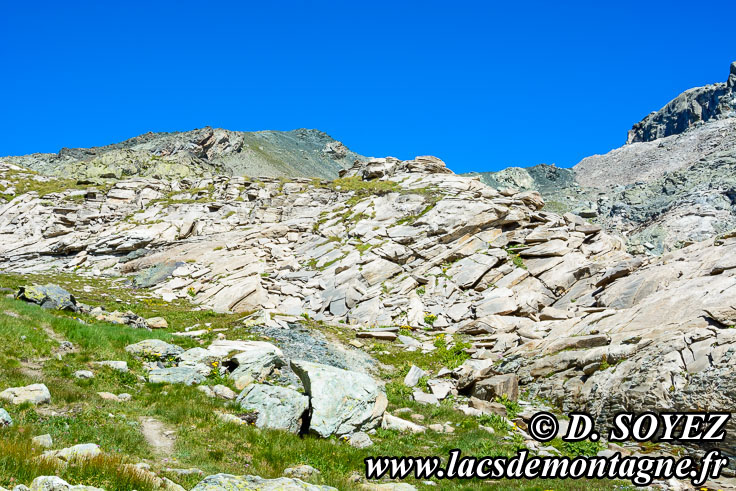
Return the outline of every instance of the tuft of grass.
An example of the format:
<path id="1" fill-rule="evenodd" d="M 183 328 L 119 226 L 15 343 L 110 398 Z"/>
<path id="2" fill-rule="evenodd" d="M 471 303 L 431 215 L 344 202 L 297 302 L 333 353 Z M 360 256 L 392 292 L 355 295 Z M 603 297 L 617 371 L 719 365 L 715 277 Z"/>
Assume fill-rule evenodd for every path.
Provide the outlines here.
<path id="1" fill-rule="evenodd" d="M 496 397 L 496 402 L 503 404 L 506 408 L 508 418 L 513 419 L 517 417 L 518 413 L 522 411 L 522 407 L 516 401 L 509 399 L 507 395 L 505 393 L 500 397 Z"/>
<path id="2" fill-rule="evenodd" d="M 9 435 L 4 434 L 0 441 L 0 485 L 11 486 L 21 483 L 30 484 L 32 480 L 39 476 L 55 475 L 65 480 L 71 484 L 82 483 L 93 486 L 119 490 L 153 490 L 158 488 L 153 481 L 124 466 L 128 462 L 124 457 L 116 455 L 102 455 L 80 462 L 73 462 L 68 465 L 60 466 L 50 460 L 40 458 L 41 449 L 34 448 L 29 438 L 16 430 Z"/>

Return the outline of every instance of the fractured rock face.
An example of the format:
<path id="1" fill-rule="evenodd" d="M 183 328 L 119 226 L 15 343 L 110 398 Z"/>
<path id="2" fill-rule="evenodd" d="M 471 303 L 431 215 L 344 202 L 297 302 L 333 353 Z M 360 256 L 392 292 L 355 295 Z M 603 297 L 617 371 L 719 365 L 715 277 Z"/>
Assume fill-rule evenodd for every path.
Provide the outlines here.
<path id="1" fill-rule="evenodd" d="M 382 389 L 371 376 L 364 374 L 300 360 L 291 360 L 291 367 L 301 380 L 310 401 L 311 417 L 309 429 L 324 438 L 334 434 L 340 436 L 372 429 L 379 425 L 388 402 Z"/>
<path id="2" fill-rule="evenodd" d="M 689 90 L 681 94 L 658 111 L 652 113 L 635 125 L 629 132 L 627 143 L 651 141 L 674 134 L 682 133 L 695 124 L 722 117 L 729 117 L 736 109 L 736 97 L 734 80 L 736 80 L 736 61 L 730 65 L 730 74 L 727 82 L 714 84 Z"/>
<path id="3" fill-rule="evenodd" d="M 255 411 L 257 415 L 256 424 L 259 428 L 281 429 L 293 433 L 298 433 L 302 426 L 302 421 L 306 414 L 309 404 L 309 397 L 287 388 L 258 384 L 251 384 L 243 390 L 235 401 L 244 409 Z"/>

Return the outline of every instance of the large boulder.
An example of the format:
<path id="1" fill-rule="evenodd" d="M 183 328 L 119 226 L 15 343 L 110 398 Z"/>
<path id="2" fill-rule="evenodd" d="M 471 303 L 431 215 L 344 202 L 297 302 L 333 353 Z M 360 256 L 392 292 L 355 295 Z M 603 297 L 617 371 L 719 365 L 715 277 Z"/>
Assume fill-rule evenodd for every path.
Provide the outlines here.
<path id="1" fill-rule="evenodd" d="M 17 405 L 27 402 L 36 405 L 46 404 L 50 402 L 51 398 L 48 388 L 43 384 L 34 384 L 24 387 L 8 388 L 0 393 L 0 399 L 8 401 L 12 404 Z"/>
<path id="2" fill-rule="evenodd" d="M 251 384 L 243 390 L 235 401 L 245 410 L 252 410 L 257 412 L 256 426 L 263 428 L 280 429 L 295 433 L 299 432 L 302 426 L 301 422 L 309 406 L 309 398 L 293 390 L 286 388 L 261 384 Z"/>
<path id="3" fill-rule="evenodd" d="M 340 436 L 371 429 L 379 425 L 388 401 L 382 389 L 373 378 L 365 374 L 301 360 L 292 360 L 291 367 L 301 380 L 307 394 L 310 398 L 312 412 L 309 430 L 325 438 L 334 434 Z"/>
<path id="4" fill-rule="evenodd" d="M 313 485 L 297 479 L 288 478 L 266 479 L 256 476 L 247 475 L 245 476 L 237 476 L 226 474 L 218 474 L 207 477 L 193 488 L 192 491 L 239 491 L 243 490 L 254 491 L 337 491 L 337 488 L 321 485 Z"/>
<path id="5" fill-rule="evenodd" d="M 79 310 L 76 300 L 72 294 L 59 286 L 54 284 L 48 284 L 44 285 L 36 285 L 20 287 L 15 298 L 40 305 L 44 308 L 58 310 L 66 310 L 75 312 Z"/>
<path id="6" fill-rule="evenodd" d="M 125 350 L 137 357 L 153 360 L 172 360 L 184 351 L 181 347 L 171 344 L 159 339 L 147 339 L 134 344 L 126 346 Z"/>

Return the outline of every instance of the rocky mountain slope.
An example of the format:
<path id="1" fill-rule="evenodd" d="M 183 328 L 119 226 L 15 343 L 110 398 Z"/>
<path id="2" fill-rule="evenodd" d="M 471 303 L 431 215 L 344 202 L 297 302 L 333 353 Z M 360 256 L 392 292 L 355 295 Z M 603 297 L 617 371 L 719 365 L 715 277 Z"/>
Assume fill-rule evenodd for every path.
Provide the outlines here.
<path id="1" fill-rule="evenodd" d="M 340 460 L 359 463 L 347 469 L 323 456 L 318 461 L 328 481 L 313 474 L 307 480 L 344 487 L 377 484 L 347 481 L 349 470 L 360 471 L 359 449 L 375 443 L 377 455 L 432 455 L 440 443 L 467 447 L 490 421 L 513 444 L 547 456 L 561 451 L 552 446 L 542 448 L 523 431 L 530 414 L 539 407 L 588 411 L 603 425 L 618 411 L 730 411 L 736 402 L 736 379 L 732 368 L 736 345 L 736 314 L 730 294 L 736 283 L 736 237 L 697 243 L 660 257 L 635 257 L 626 252 L 624 242 L 577 215 L 548 212 L 539 192 L 497 190 L 472 177 L 454 175 L 435 157 L 405 161 L 389 158 L 358 162 L 335 180 L 221 177 L 174 180 L 134 177 L 95 187 L 36 174 L 5 162 L 0 168 L 2 182 L 17 191 L 0 209 L 0 265 L 10 286 L 53 281 L 82 296 L 98 281 L 109 285 L 96 304 L 84 305 L 52 287 L 24 288 L 17 297 L 48 306 L 67 306 L 86 323 L 115 323 L 141 335 L 114 342 L 134 368 L 130 388 L 150 402 L 149 391 L 167 389 L 156 397 L 197 397 L 177 387 L 198 385 L 203 395 L 227 394 L 231 402 L 203 406 L 193 426 L 213 426 L 214 418 L 239 419 L 276 434 L 307 433 L 317 440 L 337 435 Z M 56 372 L 47 392 L 57 414 L 68 411 L 68 378 L 78 370 L 99 370 L 93 363 L 110 361 L 108 352 L 68 358 L 66 371 Z M 21 394 L 47 393 L 28 384 L 45 382 L 39 373 L 0 378 L 10 418 L 28 419 L 13 407 Z M 227 489 L 206 484 L 231 478 L 214 475 L 237 466 L 210 458 L 201 460 L 212 475 L 194 489 Z M 190 315 L 237 316 L 225 324 L 183 323 L 177 304 Z M 417 447 L 389 448 L 400 432 L 427 435 Z M 166 415 L 168 425 L 184 417 L 161 408 L 152 413 L 135 401 L 129 414 Z M 723 450 L 736 455 L 736 423 L 731 420 Z M 278 478 L 285 469 L 259 464 L 258 473 Z M 228 432 L 228 439 L 255 438 L 254 428 Z M 146 335 L 145 328 L 164 328 L 166 334 Z M 99 388 L 117 398 L 122 396 L 108 384 Z M 178 455 L 187 460 L 193 450 L 187 445 Z M 260 456 L 262 443 L 246 447 Z M 279 435 L 285 448 L 297 443 Z M 55 361 L 35 361 L 50 370 Z M 623 452 L 642 452 L 635 444 Z"/>
<path id="2" fill-rule="evenodd" d="M 694 125 L 716 119 L 733 117 L 736 110 L 736 62 L 731 64 L 730 74 L 726 82 L 690 89 L 681 94 L 658 111 L 653 112 L 641 121 L 633 126 L 628 135 L 627 143 L 644 142 L 650 141 L 676 134 L 683 133 Z"/>
<path id="3" fill-rule="evenodd" d="M 335 178 L 340 170 L 364 158 L 322 132 L 315 130 L 240 132 L 206 127 L 186 132 L 164 133 L 149 133 L 115 144 L 100 147 L 76 149 L 63 148 L 58 154 L 35 154 L 17 157 L 7 157 L 3 160 L 46 174 L 87 180 L 132 177 L 178 178 L 212 176 L 216 175 L 314 177 Z"/>
<path id="4" fill-rule="evenodd" d="M 723 233 L 736 227 L 736 208 L 734 180 L 736 160 L 736 63 L 732 63 L 727 82 L 689 90 L 635 125 L 630 132 L 627 144 L 606 154 L 585 158 L 571 169 L 561 169 L 551 166 L 537 166 L 526 169 L 511 168 L 495 173 L 480 173 L 481 180 L 492 186 L 510 186 L 523 190 L 537 190 L 560 211 L 572 211 L 594 219 L 608 230 L 626 236 L 631 252 L 651 252 L 657 254 Z"/>

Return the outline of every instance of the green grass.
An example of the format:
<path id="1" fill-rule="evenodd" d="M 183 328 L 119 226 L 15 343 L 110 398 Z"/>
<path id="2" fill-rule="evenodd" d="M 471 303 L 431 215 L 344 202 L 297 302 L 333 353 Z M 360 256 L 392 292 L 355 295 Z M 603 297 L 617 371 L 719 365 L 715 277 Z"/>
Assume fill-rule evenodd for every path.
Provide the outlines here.
<path id="1" fill-rule="evenodd" d="M 387 367 L 381 378 L 385 378 L 390 411 L 405 407 L 424 417 L 423 425 L 450 422 L 457 430 L 452 434 L 428 432 L 414 435 L 402 435 L 382 429 L 372 436 L 375 446 L 359 451 L 336 439 L 322 439 L 312 436 L 301 437 L 283 432 L 222 423 L 216 418 L 216 411 L 243 412 L 220 400 L 209 399 L 194 387 L 155 385 L 138 381 L 143 365 L 124 351 L 126 345 L 153 336 L 183 346 L 197 344 L 192 340 L 174 339 L 168 329 L 151 332 L 79 318 L 7 298 L 0 298 L 0 389 L 43 381 L 53 394 L 50 407 L 6 406 L 16 424 L 0 431 L 0 486 L 11 487 L 19 482 L 27 485 L 38 475 L 56 474 L 71 483 L 125 490 L 150 490 L 153 484 L 127 474 L 120 465 L 148 460 L 155 471 L 190 489 L 202 478 L 195 476 L 179 476 L 162 471 L 166 466 L 182 468 L 197 467 L 208 473 L 254 474 L 267 478 L 280 477 L 286 467 L 304 463 L 318 468 L 322 473 L 308 480 L 317 484 L 326 484 L 347 490 L 360 488 L 348 478 L 354 472 L 363 473 L 365 457 L 380 455 L 446 455 L 456 447 L 466 455 L 513 455 L 519 447 L 518 437 L 506 440 L 508 430 L 493 422 L 468 417 L 452 409 L 452 398 L 437 406 L 420 405 L 411 399 L 411 390 L 400 383 L 410 364 L 433 370 L 461 363 L 467 356 L 461 339 L 449 348 L 442 337 L 437 337 L 437 350 L 428 354 L 406 352 L 393 344 L 378 342 L 383 354 L 375 355 Z M 31 437 L 51 433 L 56 449 L 80 443 L 98 443 L 105 452 L 104 457 L 62 469 L 52 469 L 47 462 L 31 459 L 42 451 L 31 444 Z M 154 417 L 179 433 L 172 456 L 167 463 L 154 454 L 141 435 L 139 420 L 144 417 Z M 191 324 L 208 318 L 222 325 L 231 325 L 232 317 L 188 310 L 187 305 L 178 303 L 162 307 L 138 306 L 142 309 L 163 309 L 171 324 Z M 610 483 L 532 481 L 527 483 L 505 483 L 508 489 L 611 489 Z M 122 374 L 108 368 L 92 367 L 89 362 L 107 359 L 128 361 L 132 374 Z M 442 489 L 484 489 L 489 485 L 480 480 L 464 481 L 441 482 Z M 354 339 L 355 331 L 327 326 L 305 319 L 307 326 L 328 331 L 343 340 Z M 133 394 L 133 400 L 125 403 L 105 402 L 95 395 L 101 391 Z M 78 350 L 59 359 L 54 356 L 60 339 L 70 340 Z M 91 369 L 96 373 L 94 379 L 80 380 L 73 378 L 74 370 Z M 478 426 L 480 422 L 499 428 L 491 435 Z M 19 279 L 5 275 L 0 278 L 5 286 Z M 104 299 L 94 288 L 87 300 Z M 28 373 L 29 363 L 36 363 L 36 373 Z M 125 295 L 116 290 L 113 297 Z"/>
<path id="2" fill-rule="evenodd" d="M 27 170 L 17 171 L 13 170 L 9 170 L 4 172 L 0 172 L 0 178 L 10 181 L 17 191 L 14 196 L 0 193 L 0 197 L 10 200 L 17 196 L 30 192 L 36 192 L 40 197 L 54 193 L 59 193 L 71 190 L 80 190 L 87 189 L 89 185 L 79 185 L 76 180 L 42 176 L 35 171 Z M 75 200 L 82 199 L 74 197 Z"/>

